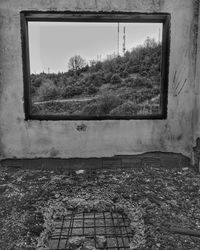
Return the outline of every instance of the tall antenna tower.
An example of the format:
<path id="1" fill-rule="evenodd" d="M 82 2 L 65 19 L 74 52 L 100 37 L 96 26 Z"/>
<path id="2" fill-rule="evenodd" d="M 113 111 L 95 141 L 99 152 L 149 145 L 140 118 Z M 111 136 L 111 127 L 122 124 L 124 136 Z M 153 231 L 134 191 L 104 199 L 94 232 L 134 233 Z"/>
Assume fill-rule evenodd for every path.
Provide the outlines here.
<path id="1" fill-rule="evenodd" d="M 123 34 L 123 52 L 125 55 L 126 49 L 126 30 L 124 25 Z"/>
<path id="2" fill-rule="evenodd" d="M 101 61 L 101 54 L 99 55 L 97 55 L 97 61 Z"/>
<path id="3" fill-rule="evenodd" d="M 118 23 L 117 36 L 117 54 L 119 57 L 119 23 Z"/>

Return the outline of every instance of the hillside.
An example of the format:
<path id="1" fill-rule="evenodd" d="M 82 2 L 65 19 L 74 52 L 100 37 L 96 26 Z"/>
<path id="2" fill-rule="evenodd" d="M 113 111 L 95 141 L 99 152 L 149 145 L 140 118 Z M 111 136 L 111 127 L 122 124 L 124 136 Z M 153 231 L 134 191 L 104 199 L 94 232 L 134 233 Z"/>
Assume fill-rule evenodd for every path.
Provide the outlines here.
<path id="1" fill-rule="evenodd" d="M 153 39 L 147 39 L 143 45 L 126 52 L 123 56 L 111 57 L 103 61 L 93 61 L 79 68 L 71 69 L 64 73 L 53 74 L 40 73 L 42 74 L 31 74 L 31 91 L 33 107 L 32 113 L 37 114 L 53 114 L 78 115 L 125 115 L 148 114 L 160 112 L 159 107 L 160 97 L 160 74 L 161 52 L 161 44 L 156 43 Z"/>

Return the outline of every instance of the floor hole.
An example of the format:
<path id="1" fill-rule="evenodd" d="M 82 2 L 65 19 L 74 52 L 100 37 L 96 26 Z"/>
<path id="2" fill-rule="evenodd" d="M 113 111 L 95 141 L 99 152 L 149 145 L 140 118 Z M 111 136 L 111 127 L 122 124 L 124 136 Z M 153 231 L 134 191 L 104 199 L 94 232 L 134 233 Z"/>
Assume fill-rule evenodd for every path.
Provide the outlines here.
<path id="1" fill-rule="evenodd" d="M 96 249 L 100 249 L 97 245 L 95 239 L 100 236 L 101 237 L 105 237 L 107 244 L 104 249 L 118 249 L 122 250 L 125 249 L 129 249 L 129 244 L 131 240 L 132 234 L 131 230 L 129 226 L 129 221 L 126 215 L 120 213 L 114 212 L 77 212 L 73 211 L 68 214 L 64 216 L 60 219 L 56 220 L 56 225 L 49 242 L 50 250 L 56 250 L 60 249 L 64 250 L 69 249 L 69 242 L 70 238 L 75 237 L 80 237 L 84 236 L 86 239 L 90 239 L 90 242 L 92 242 Z"/>

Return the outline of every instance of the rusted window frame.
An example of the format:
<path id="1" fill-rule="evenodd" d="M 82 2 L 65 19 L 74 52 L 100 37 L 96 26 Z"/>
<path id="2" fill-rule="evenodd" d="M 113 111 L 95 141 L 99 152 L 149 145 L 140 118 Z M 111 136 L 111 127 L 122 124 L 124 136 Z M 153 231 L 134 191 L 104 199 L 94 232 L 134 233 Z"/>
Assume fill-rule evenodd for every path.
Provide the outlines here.
<path id="1" fill-rule="evenodd" d="M 168 84 L 169 62 L 170 33 L 170 14 L 166 13 L 145 13 L 123 12 L 79 12 L 63 11 L 65 12 L 57 11 L 20 11 L 21 25 L 22 51 L 23 68 L 24 88 L 24 102 L 25 120 L 141 120 L 166 119 L 167 117 Z M 161 101 L 160 105 L 161 109 L 161 114 L 126 116 L 113 116 L 109 115 L 97 116 L 89 116 L 61 115 L 57 114 L 53 115 L 37 115 L 31 114 L 31 110 L 30 77 L 30 67 L 29 50 L 28 27 L 28 21 L 35 21 L 48 22 L 54 21 L 61 22 L 65 21 L 70 22 L 125 22 L 129 23 L 133 22 L 138 23 L 163 23 L 162 44 L 162 52 L 161 75 Z"/>

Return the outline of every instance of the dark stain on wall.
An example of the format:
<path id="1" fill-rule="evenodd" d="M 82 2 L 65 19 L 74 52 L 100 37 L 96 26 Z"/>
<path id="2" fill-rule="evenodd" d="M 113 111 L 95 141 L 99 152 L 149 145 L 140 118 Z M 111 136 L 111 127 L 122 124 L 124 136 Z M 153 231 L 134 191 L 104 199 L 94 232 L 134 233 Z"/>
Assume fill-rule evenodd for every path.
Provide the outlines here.
<path id="1" fill-rule="evenodd" d="M 59 150 L 58 150 L 53 147 L 52 149 L 51 147 L 50 153 L 50 157 L 55 157 L 59 155 Z"/>
<path id="2" fill-rule="evenodd" d="M 81 124 L 76 126 L 76 130 L 80 132 L 82 131 L 85 132 L 87 128 L 87 126 L 83 123 Z"/>
<path id="3" fill-rule="evenodd" d="M 183 135 L 181 134 L 177 136 L 176 140 L 179 141 L 182 139 Z"/>

